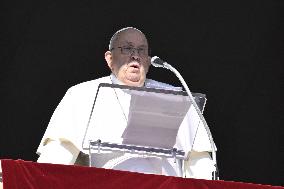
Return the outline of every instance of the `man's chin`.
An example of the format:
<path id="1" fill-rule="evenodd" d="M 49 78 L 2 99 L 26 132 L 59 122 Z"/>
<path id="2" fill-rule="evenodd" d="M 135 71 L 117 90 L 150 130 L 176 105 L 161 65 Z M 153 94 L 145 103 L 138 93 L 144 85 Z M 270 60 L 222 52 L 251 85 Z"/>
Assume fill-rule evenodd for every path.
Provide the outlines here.
<path id="1" fill-rule="evenodd" d="M 131 86 L 137 86 L 138 87 L 143 86 L 144 82 L 145 81 L 140 79 L 142 78 L 138 79 L 130 78 L 125 78 L 125 84 Z"/>
<path id="2" fill-rule="evenodd" d="M 144 82 L 138 81 L 126 80 L 128 81 L 124 84 L 131 86 L 135 86 L 138 87 L 143 86 Z"/>
<path id="3" fill-rule="evenodd" d="M 127 74 L 126 76 L 125 74 L 124 80 L 129 82 L 132 83 L 137 83 L 141 80 L 141 76 L 137 74 Z"/>

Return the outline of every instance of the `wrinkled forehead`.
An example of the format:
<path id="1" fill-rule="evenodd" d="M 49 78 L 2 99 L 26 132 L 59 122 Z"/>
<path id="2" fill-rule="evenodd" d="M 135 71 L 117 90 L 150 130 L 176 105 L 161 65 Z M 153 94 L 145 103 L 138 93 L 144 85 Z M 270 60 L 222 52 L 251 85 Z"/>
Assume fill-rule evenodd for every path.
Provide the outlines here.
<path id="1" fill-rule="evenodd" d="M 116 46 L 121 46 L 128 45 L 140 47 L 142 46 L 144 47 L 148 47 L 148 43 L 146 38 L 144 34 L 140 31 L 135 29 L 129 28 L 131 29 L 128 29 L 121 31 L 114 36 L 110 43 L 110 48 L 112 48 Z"/>

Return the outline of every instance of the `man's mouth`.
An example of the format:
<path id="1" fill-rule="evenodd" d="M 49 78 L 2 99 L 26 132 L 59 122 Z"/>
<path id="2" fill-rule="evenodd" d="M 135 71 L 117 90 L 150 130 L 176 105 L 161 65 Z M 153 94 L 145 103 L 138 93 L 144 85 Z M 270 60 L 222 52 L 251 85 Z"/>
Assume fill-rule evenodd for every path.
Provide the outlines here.
<path id="1" fill-rule="evenodd" d="M 140 64 L 135 62 L 131 63 L 130 62 L 128 66 L 131 68 L 136 69 L 140 69 Z"/>

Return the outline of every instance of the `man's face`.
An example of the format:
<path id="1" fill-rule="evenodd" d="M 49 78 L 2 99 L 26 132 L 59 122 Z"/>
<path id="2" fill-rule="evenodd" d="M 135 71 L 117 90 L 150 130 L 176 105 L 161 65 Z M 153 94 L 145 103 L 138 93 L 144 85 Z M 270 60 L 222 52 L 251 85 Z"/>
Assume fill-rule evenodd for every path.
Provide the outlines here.
<path id="1" fill-rule="evenodd" d="M 148 55 L 148 44 L 145 36 L 141 33 L 135 30 L 130 29 L 117 34 L 119 35 L 113 45 L 113 50 L 105 52 L 105 57 L 109 67 L 118 79 L 123 83 L 130 86 L 143 86 L 150 64 L 150 58 Z"/>

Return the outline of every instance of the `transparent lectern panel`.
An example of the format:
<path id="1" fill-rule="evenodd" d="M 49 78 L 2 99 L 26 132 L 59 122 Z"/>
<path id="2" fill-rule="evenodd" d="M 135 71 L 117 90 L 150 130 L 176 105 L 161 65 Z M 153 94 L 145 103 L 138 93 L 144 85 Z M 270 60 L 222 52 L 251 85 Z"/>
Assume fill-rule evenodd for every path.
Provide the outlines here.
<path id="1" fill-rule="evenodd" d="M 101 83 L 97 92 L 89 122 L 83 142 L 83 149 L 89 149 L 89 142 L 100 140 L 103 142 L 107 142 L 119 144 L 130 144 L 144 146 L 149 146 L 165 148 L 169 148 L 173 147 L 179 127 L 184 120 L 185 115 L 188 114 L 188 110 L 191 104 L 185 91 L 176 91 L 160 89 L 137 87 L 132 87 L 120 85 Z M 205 95 L 198 93 L 193 94 L 193 95 L 201 111 L 203 110 L 206 100 Z"/>

